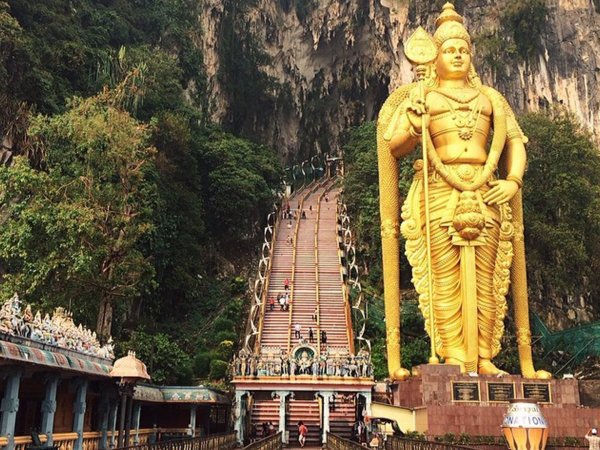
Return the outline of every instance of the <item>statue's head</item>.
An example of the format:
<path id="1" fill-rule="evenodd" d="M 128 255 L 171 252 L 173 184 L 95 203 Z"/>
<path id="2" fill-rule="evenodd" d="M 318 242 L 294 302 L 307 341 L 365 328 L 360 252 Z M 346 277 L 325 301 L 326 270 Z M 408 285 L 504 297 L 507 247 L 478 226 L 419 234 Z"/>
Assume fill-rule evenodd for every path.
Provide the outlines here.
<path id="1" fill-rule="evenodd" d="M 470 72 L 474 75 L 474 70 L 471 65 L 472 47 L 470 36 L 463 24 L 463 19 L 455 10 L 454 6 L 450 3 L 446 3 L 443 7 L 442 12 L 436 21 L 436 30 L 433 36 L 433 40 L 438 48 L 438 54 L 435 63 L 435 69 L 438 76 L 444 79 L 453 79 L 468 78 Z"/>

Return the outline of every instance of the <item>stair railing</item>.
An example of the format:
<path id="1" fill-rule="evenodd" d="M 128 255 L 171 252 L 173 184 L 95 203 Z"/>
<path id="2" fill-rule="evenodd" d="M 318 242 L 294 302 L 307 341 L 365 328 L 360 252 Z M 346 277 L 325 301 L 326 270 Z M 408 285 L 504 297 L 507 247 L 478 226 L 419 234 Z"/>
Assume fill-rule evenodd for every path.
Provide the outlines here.
<path id="1" fill-rule="evenodd" d="M 359 278 L 359 271 L 356 261 L 356 252 L 354 241 L 350 224 L 351 222 L 347 212 L 347 208 L 341 196 L 338 199 L 337 211 L 338 217 L 338 240 L 340 251 L 340 270 L 345 281 L 343 288 L 347 307 L 346 311 L 348 323 L 349 337 L 353 345 L 354 341 L 351 336 L 352 330 L 352 318 L 351 309 L 356 317 L 360 319 L 360 323 L 355 324 L 357 327 L 357 332 L 355 338 L 363 348 L 367 350 L 370 356 L 371 350 L 371 344 L 369 339 L 365 338 L 366 322 L 367 317 L 366 312 L 367 306 Z"/>
<path id="2" fill-rule="evenodd" d="M 343 438 L 335 434 L 329 433 L 327 435 L 327 444 L 326 448 L 330 450 L 364 450 L 365 448 L 358 443 Z"/>
<path id="3" fill-rule="evenodd" d="M 279 220 L 279 209 L 278 205 L 274 205 L 273 210 L 267 217 L 267 225 L 265 226 L 263 234 L 264 238 L 261 250 L 261 258 L 258 265 L 258 271 L 253 290 L 253 303 L 250 309 L 249 319 L 244 342 L 244 350 L 249 354 L 256 351 L 259 345 L 262 332 L 263 320 L 271 266 L 277 227 Z M 254 337 L 254 343 L 251 342 Z"/>
<path id="4" fill-rule="evenodd" d="M 250 444 L 243 449 L 245 450 L 279 450 L 283 448 L 282 439 L 282 434 L 280 431 L 279 433 L 272 435 L 260 440 Z"/>

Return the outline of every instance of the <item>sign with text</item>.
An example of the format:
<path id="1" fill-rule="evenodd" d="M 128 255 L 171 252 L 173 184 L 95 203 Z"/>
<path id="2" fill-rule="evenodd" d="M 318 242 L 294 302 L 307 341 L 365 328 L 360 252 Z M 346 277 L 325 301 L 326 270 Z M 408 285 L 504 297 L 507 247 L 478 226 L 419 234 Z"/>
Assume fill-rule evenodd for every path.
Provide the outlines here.
<path id="1" fill-rule="evenodd" d="M 509 402 L 510 400 L 515 398 L 515 387 L 514 383 L 510 382 L 487 382 L 488 401 L 493 402 Z"/>
<path id="2" fill-rule="evenodd" d="M 546 383 L 523 383 L 522 387 L 523 393 L 523 398 L 536 400 L 539 403 L 551 403 L 551 396 L 550 385 Z"/>
<path id="3" fill-rule="evenodd" d="M 479 383 L 478 381 L 470 382 L 456 381 L 452 381 L 452 401 L 457 402 L 480 402 L 480 394 Z"/>

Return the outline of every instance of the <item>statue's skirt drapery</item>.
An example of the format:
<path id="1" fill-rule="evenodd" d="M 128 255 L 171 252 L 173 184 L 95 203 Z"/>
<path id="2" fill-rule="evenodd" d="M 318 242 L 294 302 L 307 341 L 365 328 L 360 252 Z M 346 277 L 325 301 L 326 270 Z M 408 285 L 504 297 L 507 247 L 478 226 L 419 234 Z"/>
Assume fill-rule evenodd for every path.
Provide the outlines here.
<path id="1" fill-rule="evenodd" d="M 436 348 L 438 355 L 448 360 L 463 364 L 466 371 L 477 371 L 481 360 L 491 360 L 500 351 L 500 339 L 503 333 L 503 320 L 507 309 L 505 296 L 508 289 L 513 250 L 512 245 L 513 228 L 510 207 L 506 205 L 486 205 L 481 196 L 490 188 L 486 183 L 477 190 L 461 192 L 449 184 L 430 167 L 429 196 L 433 290 L 433 313 Z M 406 241 L 406 255 L 412 267 L 414 285 L 419 295 L 419 306 L 426 320 L 426 331 L 430 330 L 429 319 L 428 278 L 425 238 L 424 198 L 422 165 L 420 161 L 415 165 L 416 171 L 412 185 L 402 209 L 402 220 L 401 231 Z M 445 165 L 467 183 L 481 173 L 483 166 L 472 164 Z"/>

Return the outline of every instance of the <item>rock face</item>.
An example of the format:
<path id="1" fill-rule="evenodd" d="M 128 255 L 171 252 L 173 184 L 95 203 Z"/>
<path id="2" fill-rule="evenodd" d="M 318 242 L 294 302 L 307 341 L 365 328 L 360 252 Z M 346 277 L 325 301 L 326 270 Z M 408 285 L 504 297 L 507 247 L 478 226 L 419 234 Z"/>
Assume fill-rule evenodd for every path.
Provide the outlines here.
<path id="1" fill-rule="evenodd" d="M 320 153 L 341 154 L 341 136 L 347 128 L 375 119 L 382 104 L 392 90 L 413 80 L 412 67 L 403 54 L 403 43 L 419 24 L 431 33 L 445 0 L 204 0 L 200 26 L 203 36 L 201 43 L 207 80 L 208 112 L 212 120 L 232 131 L 271 145 L 286 163 L 298 163 Z M 474 43 L 474 64 L 483 82 L 494 87 L 504 94 L 517 113 L 537 110 L 555 105 L 570 110 L 600 141 L 600 64 L 600 0 L 455 0 L 456 9 L 463 16 Z M 589 299 L 563 298 L 557 295 L 554 299 L 532 298 L 533 310 L 541 313 L 548 326 L 554 330 L 593 320 L 594 308 Z"/>
<path id="2" fill-rule="evenodd" d="M 411 66 L 404 57 L 402 43 L 419 24 L 431 32 L 444 1 L 407 0 L 205 0 L 200 24 L 203 35 L 201 44 L 208 83 L 209 113 L 212 119 L 234 130 L 273 145 L 286 162 L 299 161 L 320 152 L 340 153 L 340 136 L 346 128 L 375 118 L 381 104 L 393 89 L 412 80 Z M 483 82 L 503 92 L 517 112 L 535 111 L 553 104 L 563 105 L 595 134 L 600 126 L 600 0 L 475 0 L 471 1 L 455 0 L 456 9 L 464 16 L 475 45 L 475 64 Z M 243 65 L 259 64 L 258 74 L 270 82 L 258 86 L 258 92 L 244 92 L 231 86 L 243 84 Z M 233 45 L 225 49 L 224 37 L 232 34 Z M 541 5 L 543 12 L 539 18 L 534 15 Z"/>

